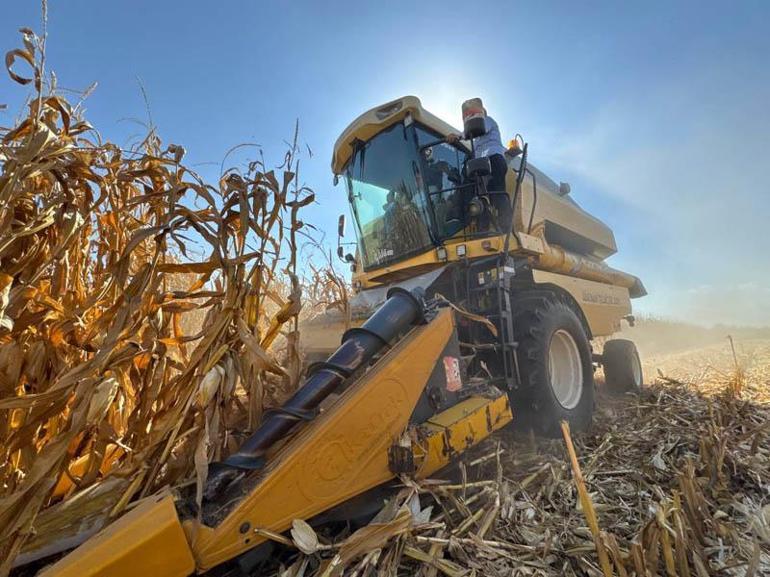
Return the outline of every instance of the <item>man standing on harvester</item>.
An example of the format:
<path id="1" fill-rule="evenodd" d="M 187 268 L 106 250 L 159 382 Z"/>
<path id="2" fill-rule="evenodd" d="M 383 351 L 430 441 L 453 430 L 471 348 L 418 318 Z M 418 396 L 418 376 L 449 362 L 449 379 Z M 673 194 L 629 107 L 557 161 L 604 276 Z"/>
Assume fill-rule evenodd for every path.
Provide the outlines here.
<path id="1" fill-rule="evenodd" d="M 474 158 L 488 158 L 490 162 L 491 173 L 487 186 L 487 190 L 495 192 L 505 192 L 506 188 L 505 180 L 508 167 L 505 157 L 506 149 L 502 143 L 499 127 L 495 120 L 488 115 L 480 98 L 474 98 L 464 102 L 462 106 L 463 119 L 465 134 L 462 136 L 458 134 L 449 134 L 446 138 L 447 142 L 454 143 L 464 138 L 473 141 Z M 509 204 L 505 195 L 493 195 L 493 202 L 500 216 L 506 216 L 510 214 Z M 507 222 L 504 226 L 508 226 Z"/>

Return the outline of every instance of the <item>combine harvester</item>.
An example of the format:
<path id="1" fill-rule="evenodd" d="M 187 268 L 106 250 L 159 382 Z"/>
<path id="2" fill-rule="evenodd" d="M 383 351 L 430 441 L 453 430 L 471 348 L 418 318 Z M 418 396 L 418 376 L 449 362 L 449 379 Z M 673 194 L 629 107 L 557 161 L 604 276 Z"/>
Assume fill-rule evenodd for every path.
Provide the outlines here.
<path id="1" fill-rule="evenodd" d="M 238 451 L 220 463 L 211 463 L 202 509 L 197 511 L 194 495 L 168 492 L 151 497 L 41 573 L 47 577 L 175 577 L 240 568 L 247 572 L 274 546 L 267 535 L 286 531 L 297 518 L 314 526 L 373 515 L 401 474 L 423 479 L 454 463 L 460 454 L 512 421 L 541 435 L 558 435 L 560 420 L 567 420 L 575 430 L 589 427 L 594 406 L 594 368 L 603 364 L 608 387 L 624 391 L 642 386 L 641 364 L 632 342 L 608 340 L 601 354 L 593 353 L 590 340 L 616 332 L 631 312 L 630 299 L 646 294 L 639 279 L 602 263 L 617 250 L 612 231 L 570 199 L 568 184 L 557 184 L 527 162 L 527 145 L 511 147 L 506 191 L 488 190 L 489 159 L 473 159 L 471 140 L 450 144 L 445 139 L 455 129 L 423 109 L 417 97 L 404 97 L 362 114 L 345 130 L 335 145 L 332 166 L 336 178 L 345 181 L 357 235 L 356 255 L 337 252 L 351 264 L 356 294 L 351 303 L 359 325 L 342 332 L 342 320 L 325 316 L 304 328 L 313 362 L 303 387 L 278 410 L 271 412 Z M 465 137 L 478 136 L 477 118 L 466 118 Z M 340 237 L 344 237 L 344 217 L 340 217 Z"/>

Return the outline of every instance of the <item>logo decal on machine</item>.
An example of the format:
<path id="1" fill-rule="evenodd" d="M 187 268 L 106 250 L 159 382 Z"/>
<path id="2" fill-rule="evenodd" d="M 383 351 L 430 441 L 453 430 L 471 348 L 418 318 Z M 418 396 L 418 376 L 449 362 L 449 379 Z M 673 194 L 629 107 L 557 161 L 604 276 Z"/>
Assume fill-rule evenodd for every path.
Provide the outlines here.
<path id="1" fill-rule="evenodd" d="M 462 388 L 462 383 L 459 360 L 457 357 L 449 356 L 444 356 L 443 360 L 446 377 L 446 389 L 451 392 L 455 392 Z"/>
<path id="2" fill-rule="evenodd" d="M 583 301 L 591 303 L 601 304 L 608 305 L 613 305 L 617 306 L 621 304 L 620 299 L 616 296 L 610 294 L 586 291 L 584 290 L 582 295 Z"/>

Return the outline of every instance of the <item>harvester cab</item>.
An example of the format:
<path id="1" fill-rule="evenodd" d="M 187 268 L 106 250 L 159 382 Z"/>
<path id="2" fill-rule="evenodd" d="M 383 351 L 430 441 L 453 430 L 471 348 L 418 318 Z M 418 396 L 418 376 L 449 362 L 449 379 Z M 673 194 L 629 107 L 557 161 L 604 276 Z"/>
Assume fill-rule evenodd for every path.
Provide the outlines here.
<path id="1" fill-rule="evenodd" d="M 607 266 L 603 261 L 616 250 L 612 230 L 579 207 L 560 186 L 527 162 L 526 144 L 509 156 L 505 190 L 489 190 L 489 160 L 474 159 L 470 141 L 446 142 L 457 130 L 423 109 L 417 97 L 404 97 L 364 113 L 345 130 L 334 147 L 333 173 L 344 182 L 357 238 L 356 256 L 345 256 L 344 218 L 339 219 L 339 255 L 353 264 L 352 320 L 325 315 L 302 327 L 305 350 L 312 361 L 304 383 L 288 401 L 268 413 L 236 452 L 211 466 L 200 506 L 193 489 L 153 496 L 45 571 L 44 576 L 181 576 L 238 565 L 248 571 L 298 518 L 314 526 L 373 514 L 401 475 L 418 479 L 437 474 L 456 463 L 461 454 L 510 422 L 543 435 L 556 435 L 561 419 L 580 430 L 590 424 L 594 401 L 594 367 L 604 364 L 607 386 L 627 392 L 641 386 L 641 365 L 634 345 L 624 340 L 608 340 L 601 354 L 590 347 L 592 338 L 613 334 L 631 311 L 630 298 L 645 294 L 638 278 Z"/>
<path id="2" fill-rule="evenodd" d="M 392 124 L 367 141 L 355 140 L 352 145 L 352 152 L 342 172 L 358 238 L 358 265 L 365 270 L 378 268 L 424 252 L 464 232 L 463 238 L 485 236 L 505 228 L 505 213 L 494 209 L 499 206 L 511 206 L 506 191 L 489 191 L 486 185 L 491 169 L 487 158 L 473 159 L 469 142 L 451 144 L 439 133 L 407 114 L 400 122 Z M 506 199 L 503 203 L 493 202 L 489 197 L 503 195 Z"/>

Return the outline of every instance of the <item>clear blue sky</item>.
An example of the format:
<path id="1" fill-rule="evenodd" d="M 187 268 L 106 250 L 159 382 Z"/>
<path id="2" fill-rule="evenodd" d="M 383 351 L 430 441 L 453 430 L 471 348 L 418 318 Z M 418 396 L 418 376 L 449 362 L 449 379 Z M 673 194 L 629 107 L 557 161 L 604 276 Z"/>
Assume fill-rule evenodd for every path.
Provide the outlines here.
<path id="1" fill-rule="evenodd" d="M 770 323 L 770 177 L 765 169 L 770 165 L 770 2 L 458 2 L 444 1 L 399 2 L 145 1 L 50 0 L 48 60 L 62 87 L 82 89 L 95 81 L 100 84 L 87 103 L 87 117 L 108 138 L 123 144 L 142 130 L 125 118 L 147 118 L 137 76 L 147 89 L 153 119 L 165 141 L 184 144 L 189 162 L 214 179 L 225 151 L 242 141 L 260 143 L 269 159 L 277 160 L 299 117 L 302 139 L 315 153 L 303 162 L 302 180 L 317 192 L 318 202 L 304 216 L 333 237 L 336 217 L 346 205 L 342 187 L 333 188 L 329 165 L 332 143 L 350 120 L 367 108 L 405 94 L 417 94 L 427 108 L 459 126 L 461 101 L 480 95 L 507 138 L 520 131 L 530 143 L 531 160 L 555 179 L 570 181 L 576 201 L 614 227 L 620 251 L 610 262 L 642 277 L 651 295 L 634 303 L 639 311 L 705 322 Z M 38 3 L 33 0 L 5 0 L 0 23 L 0 49 L 18 46 L 18 27 L 40 29 Z M 0 80 L 0 101 L 10 105 L 0 122 L 9 125 L 25 91 L 5 79 Z"/>

